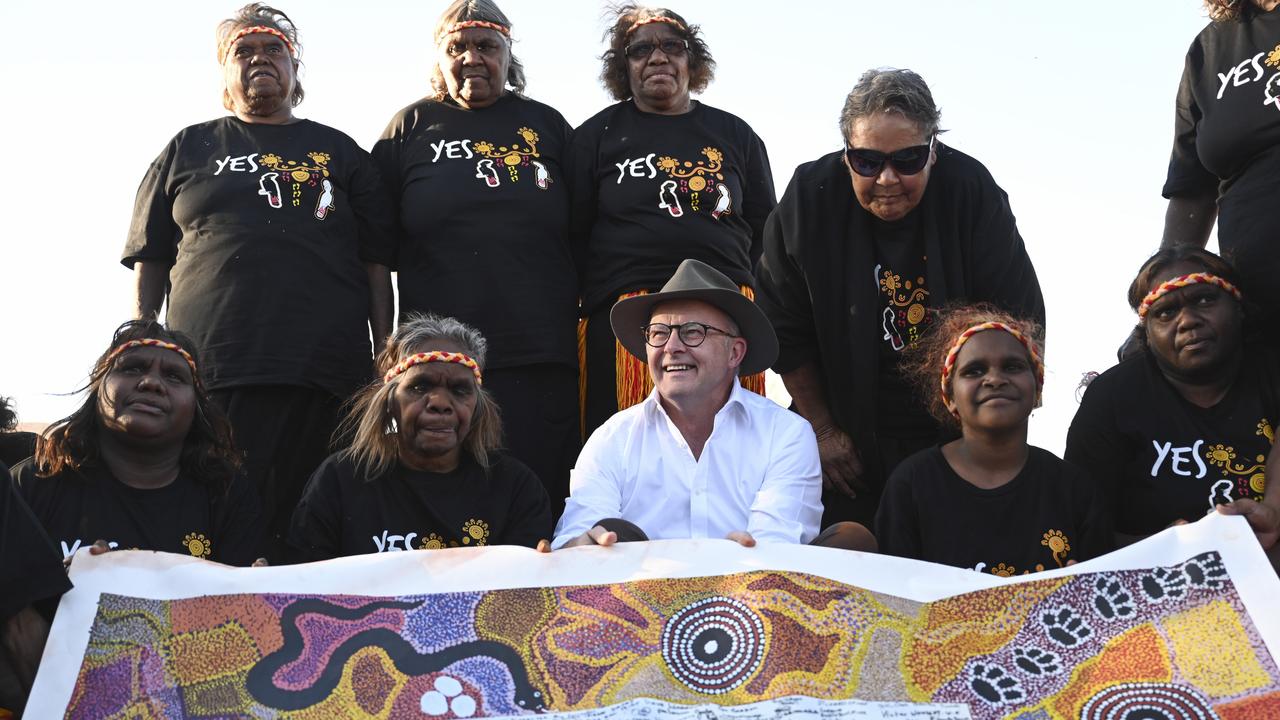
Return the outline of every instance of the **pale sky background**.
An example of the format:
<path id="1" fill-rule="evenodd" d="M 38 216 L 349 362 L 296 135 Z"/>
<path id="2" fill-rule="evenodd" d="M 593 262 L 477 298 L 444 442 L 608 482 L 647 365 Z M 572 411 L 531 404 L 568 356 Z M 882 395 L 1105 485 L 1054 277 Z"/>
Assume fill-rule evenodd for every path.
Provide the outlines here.
<path id="1" fill-rule="evenodd" d="M 1130 279 L 1159 242 L 1165 204 L 1160 195 L 1172 138 L 1174 97 L 1186 48 L 1207 21 L 1200 0 L 1088 0 L 1057 4 L 1022 0 L 808 1 L 765 2 L 705 0 L 671 6 L 701 28 L 719 65 L 716 79 L 701 100 L 746 119 L 768 146 L 779 197 L 797 165 L 840 147 L 837 118 L 845 96 L 863 70 L 875 66 L 907 67 L 922 73 L 941 109 L 946 142 L 982 161 L 1009 195 L 1048 305 L 1048 372 L 1044 403 L 1031 422 L 1031 442 L 1060 454 L 1076 404 L 1075 389 L 1082 372 L 1107 369 L 1134 319 L 1123 298 Z M 139 181 L 150 162 L 180 128 L 223 115 L 213 28 L 238 7 L 237 2 L 73 1 L 56 4 L 13 3 L 2 12 L 8 32 L 0 64 L 8 110 L 0 114 L 6 171 L 0 174 L 3 304 L 0 314 L 0 395 L 13 397 L 22 422 L 49 422 L 73 411 L 78 398 L 58 396 L 82 385 L 90 366 L 131 311 L 132 274 L 118 263 Z M 431 29 L 447 2 L 279 0 L 301 30 L 306 98 L 297 113 L 346 132 L 368 150 L 394 112 L 425 94 L 432 60 Z M 575 126 L 611 102 L 597 80 L 605 21 L 599 0 L 505 0 L 499 3 L 514 23 L 515 53 L 526 65 L 529 96 L 556 107 Z"/>

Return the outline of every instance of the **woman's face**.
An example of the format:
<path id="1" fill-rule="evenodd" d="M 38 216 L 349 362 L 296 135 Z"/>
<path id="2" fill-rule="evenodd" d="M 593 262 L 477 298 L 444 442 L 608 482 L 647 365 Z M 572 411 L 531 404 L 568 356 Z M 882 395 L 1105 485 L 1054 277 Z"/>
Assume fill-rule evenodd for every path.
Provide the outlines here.
<path id="1" fill-rule="evenodd" d="M 438 46 L 438 62 L 449 96 L 462 107 L 472 109 L 487 107 L 497 101 L 504 93 L 511 57 L 509 44 L 504 36 L 495 30 L 484 28 L 465 28 L 443 37 Z"/>
<path id="2" fill-rule="evenodd" d="M 143 442 L 163 445 L 181 444 L 190 430 L 196 407 L 196 392 L 190 367 L 182 356 L 171 350 L 153 347 L 140 347 L 127 350 L 116 358 L 104 378 L 99 392 L 98 405 L 100 421 L 105 431 L 126 436 L 132 443 Z"/>
<path id="3" fill-rule="evenodd" d="M 967 431 L 977 430 L 991 432 L 1025 429 L 1028 417 L 1036 405 L 1037 386 L 1035 372 L 1026 349 L 1012 334 L 998 330 L 987 330 L 975 334 L 966 341 L 958 354 L 951 378 L 951 396 L 947 408 L 958 416 L 962 427 Z"/>
<path id="4" fill-rule="evenodd" d="M 890 162 L 885 162 L 879 173 L 872 177 L 863 176 L 849 169 L 856 198 L 861 206 L 884 221 L 895 221 L 903 218 L 919 204 L 926 190 L 932 166 L 936 160 L 936 152 L 931 150 L 925 168 L 914 174 L 903 174 Z M 846 139 L 848 148 L 856 150 L 871 150 L 889 154 L 902 150 L 929 144 L 931 139 L 917 123 L 896 112 L 883 112 L 873 116 L 859 119 L 854 122 L 850 136 Z"/>
<path id="5" fill-rule="evenodd" d="M 630 88 L 636 105 L 645 112 L 680 113 L 687 111 L 690 102 L 688 52 L 684 47 L 684 39 L 667 23 L 655 22 L 640 27 L 630 37 L 626 46 L 634 51 L 652 48 L 651 53 L 640 52 L 635 58 L 629 53 L 626 58 Z M 673 52 L 664 52 L 660 46 L 665 40 Z M 682 49 L 676 50 L 672 42 L 678 43 Z"/>
<path id="6" fill-rule="evenodd" d="M 1225 291 L 1214 285 L 1199 283 L 1171 291 L 1160 298 L 1149 307 L 1144 322 L 1148 346 L 1163 373 L 1193 384 L 1212 383 L 1233 364 L 1242 349 L 1242 332 L 1243 314 L 1240 304 Z M 1197 264 L 1181 262 L 1169 266 L 1154 276 L 1151 288 L 1177 277 L 1205 270 Z"/>
<path id="7" fill-rule="evenodd" d="M 480 389 L 470 368 L 457 363 L 429 362 L 413 366 L 399 377 L 394 404 L 398 428 L 398 450 L 400 461 L 413 469 L 447 473 L 457 467 L 465 439 L 470 433 L 472 420 L 478 405 Z M 434 344 L 430 349 L 452 352 L 466 352 L 455 343 L 441 341 Z"/>
<path id="8" fill-rule="evenodd" d="M 236 40 L 228 50 L 224 62 L 224 81 L 226 90 L 236 114 L 241 117 L 272 119 L 292 116 L 292 96 L 297 80 L 297 65 L 283 39 L 268 33 L 258 32 L 246 35 Z"/>

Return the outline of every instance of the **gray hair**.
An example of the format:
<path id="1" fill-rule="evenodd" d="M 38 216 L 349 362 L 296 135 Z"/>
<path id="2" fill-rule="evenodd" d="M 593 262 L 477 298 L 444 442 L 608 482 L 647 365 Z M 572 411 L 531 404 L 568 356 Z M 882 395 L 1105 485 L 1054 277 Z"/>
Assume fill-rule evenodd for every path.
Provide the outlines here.
<path id="1" fill-rule="evenodd" d="M 843 139 L 847 141 L 857 120 L 885 112 L 895 112 L 915 123 L 930 137 L 944 131 L 939 128 L 941 116 L 927 84 L 921 76 L 908 69 L 884 68 L 874 68 L 863 73 L 847 97 L 840 116 L 839 124 Z"/>
<path id="2" fill-rule="evenodd" d="M 349 438 L 349 446 L 340 452 L 344 458 L 352 459 L 369 480 L 391 470 L 398 457 L 396 425 L 392 409 L 398 381 L 383 382 L 382 376 L 401 361 L 415 354 L 435 350 L 442 341 L 457 345 L 483 369 L 486 363 L 487 341 L 478 330 L 454 318 L 428 313 L 413 313 L 405 317 L 376 358 L 377 378 L 349 400 L 345 417 L 334 438 Z M 489 467 L 489 454 L 502 445 L 501 415 L 497 404 L 482 387 L 477 389 L 477 403 L 469 434 L 463 439 L 463 448 L 483 467 Z"/>
<path id="3" fill-rule="evenodd" d="M 445 30 L 454 23 L 474 20 L 495 23 L 511 29 L 511 22 L 492 0 L 455 0 L 442 14 L 438 20 L 433 33 L 434 44 L 438 47 L 445 34 Z M 522 64 L 512 51 L 512 40 L 510 36 L 503 36 L 509 56 L 508 71 L 504 82 L 518 95 L 523 95 L 527 83 Z M 442 100 L 449 95 L 443 74 L 438 62 L 433 65 L 431 73 L 431 84 L 435 93 L 433 99 Z"/>

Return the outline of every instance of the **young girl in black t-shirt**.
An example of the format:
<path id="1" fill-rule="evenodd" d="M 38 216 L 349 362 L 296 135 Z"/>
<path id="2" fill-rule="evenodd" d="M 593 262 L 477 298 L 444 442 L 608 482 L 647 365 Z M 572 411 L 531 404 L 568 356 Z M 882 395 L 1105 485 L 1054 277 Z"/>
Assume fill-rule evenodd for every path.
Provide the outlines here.
<path id="1" fill-rule="evenodd" d="M 15 486 L 67 560 L 79 549 L 102 541 L 108 548 L 168 551 L 235 565 L 250 565 L 259 553 L 259 516 L 256 496 L 240 475 L 227 420 L 209 398 L 201 381 L 196 350 L 190 339 L 154 321 L 131 321 L 121 326 L 91 372 L 84 403 L 72 415 L 54 424 L 39 440 L 35 456 L 14 467 Z"/>
<path id="2" fill-rule="evenodd" d="M 938 420 L 959 427 L 961 438 L 915 454 L 900 464 L 890 477 L 875 521 L 882 552 L 1007 576 L 1060 567 L 1110 551 L 1111 529 L 1092 479 L 1045 450 L 1027 445 L 1028 416 L 1039 403 L 1044 378 L 1039 327 L 986 305 L 959 307 L 943 314 L 936 329 L 904 353 L 903 370 L 916 382 Z"/>

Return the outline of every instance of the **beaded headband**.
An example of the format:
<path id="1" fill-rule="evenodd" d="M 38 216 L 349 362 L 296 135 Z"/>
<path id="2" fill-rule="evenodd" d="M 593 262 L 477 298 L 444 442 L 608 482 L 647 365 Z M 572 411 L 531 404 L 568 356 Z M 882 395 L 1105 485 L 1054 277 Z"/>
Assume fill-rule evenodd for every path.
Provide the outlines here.
<path id="1" fill-rule="evenodd" d="M 670 17 L 656 15 L 636 21 L 627 31 L 628 35 L 642 26 L 653 23 L 665 23 L 670 24 L 682 31 L 688 31 L 682 22 Z"/>
<path id="2" fill-rule="evenodd" d="M 110 365 L 115 358 L 125 351 L 137 347 L 156 347 L 173 351 L 182 356 L 189 365 L 194 379 L 198 382 L 199 377 L 194 359 L 188 351 L 176 344 L 152 338 L 144 338 L 127 341 L 114 348 L 106 358 L 106 365 Z"/>
<path id="3" fill-rule="evenodd" d="M 481 28 L 494 30 L 505 36 L 510 36 L 510 28 L 499 23 L 480 20 L 471 20 L 452 23 L 444 29 L 441 35 L 447 35 L 468 28 Z"/>
<path id="4" fill-rule="evenodd" d="M 1031 339 L 1018 330 L 1000 322 L 991 321 L 979 324 L 969 328 L 961 333 L 949 351 L 943 364 L 940 383 L 942 400 L 946 403 L 950 401 L 950 396 L 947 385 L 961 348 L 969 338 L 980 332 L 988 330 L 1001 330 L 1007 332 L 1020 342 L 1027 351 L 1032 361 L 1037 384 L 1037 391 L 1044 385 L 1044 367 L 1043 362 Z"/>
<path id="5" fill-rule="evenodd" d="M 1198 272 L 1177 277 L 1164 282 L 1146 295 L 1138 306 L 1137 311 L 1140 323 L 1145 321 L 1145 317 L 1152 304 L 1165 295 L 1172 291 L 1196 284 L 1208 284 L 1215 285 L 1234 297 L 1237 302 L 1242 301 L 1242 294 L 1238 288 L 1227 280 L 1210 273 Z"/>
<path id="6" fill-rule="evenodd" d="M 413 355 L 399 362 L 384 375 L 384 384 L 390 382 L 399 375 L 416 365 L 433 362 L 442 362 L 459 364 L 471 369 L 475 377 L 477 385 L 482 385 L 482 374 L 477 362 L 466 354 L 442 351 L 432 351 Z"/>
<path id="7" fill-rule="evenodd" d="M 274 28 L 266 26 L 252 26 L 241 29 L 227 38 L 219 48 L 218 57 L 219 63 L 223 63 L 229 50 L 237 40 L 247 35 L 262 33 L 269 34 L 277 37 L 283 41 L 291 56 L 296 58 L 296 52 L 292 43 L 284 33 Z"/>

